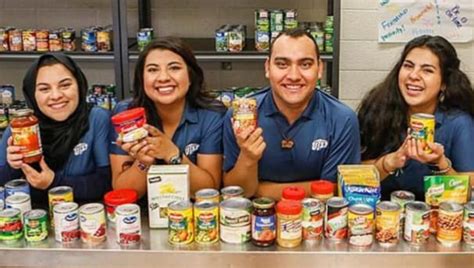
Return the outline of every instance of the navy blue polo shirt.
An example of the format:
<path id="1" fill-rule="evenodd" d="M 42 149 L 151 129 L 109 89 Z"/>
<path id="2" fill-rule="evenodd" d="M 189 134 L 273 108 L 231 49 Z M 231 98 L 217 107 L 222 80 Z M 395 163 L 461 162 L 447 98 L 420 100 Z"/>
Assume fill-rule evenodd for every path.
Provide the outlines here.
<path id="1" fill-rule="evenodd" d="M 435 113 L 435 142 L 442 144 L 444 146 L 445 156 L 451 160 L 454 170 L 461 172 L 467 172 L 474 171 L 474 118 L 465 112 L 457 111 L 445 112 L 438 109 Z M 424 176 L 432 175 L 432 172 L 428 165 L 423 164 L 415 160 L 408 160 L 406 166 L 401 170 L 402 172 L 388 177 L 381 182 L 382 190 L 382 199 L 389 200 L 392 192 L 396 190 L 406 190 L 414 193 L 417 200 L 424 200 Z"/>
<path id="2" fill-rule="evenodd" d="M 316 89 L 310 102 L 300 117 L 291 126 L 279 111 L 274 102 L 271 90 L 267 89 L 256 94 L 258 109 L 258 124 L 263 130 L 263 137 L 266 144 L 266 148 L 258 164 L 258 176 L 261 181 L 284 182 L 297 182 L 318 179 L 326 179 L 336 183 L 337 173 L 337 166 L 341 164 L 353 164 L 360 163 L 360 143 L 358 121 L 355 113 L 348 107 L 333 97 Z M 240 150 L 233 132 L 231 120 L 232 111 L 228 111 L 224 120 L 224 171 L 227 172 L 235 166 Z M 294 140 L 294 147 L 290 149 L 281 149 L 281 142 L 284 137 Z"/>
<path id="3" fill-rule="evenodd" d="M 173 143 L 195 164 L 197 163 L 197 154 L 222 154 L 222 133 L 223 113 L 200 108 L 195 108 L 188 104 L 186 104 L 182 118 L 172 138 Z M 128 153 L 124 151 L 114 143 L 118 136 L 118 135 L 113 128 L 111 134 L 111 146 L 110 148 L 111 154 L 126 155 Z M 114 114 L 127 110 L 130 104 L 130 99 L 119 103 L 114 110 Z"/>

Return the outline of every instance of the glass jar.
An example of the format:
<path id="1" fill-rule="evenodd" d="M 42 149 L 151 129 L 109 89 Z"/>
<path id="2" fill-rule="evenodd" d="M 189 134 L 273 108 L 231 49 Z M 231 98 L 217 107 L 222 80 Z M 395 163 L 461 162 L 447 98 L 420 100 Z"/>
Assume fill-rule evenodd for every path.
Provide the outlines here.
<path id="1" fill-rule="evenodd" d="M 276 222 L 275 207 L 275 203 L 272 199 L 263 197 L 264 198 L 258 198 L 253 200 L 254 211 L 252 215 L 252 243 L 257 246 L 265 247 L 273 245 L 275 241 L 276 235 Z"/>
<path id="2" fill-rule="evenodd" d="M 33 115 L 33 111 L 30 109 L 20 109 L 15 112 L 14 117 L 11 122 L 12 138 L 13 142 L 13 146 L 20 146 L 20 152 L 23 156 L 23 162 L 28 164 L 38 162 L 42 157 L 42 150 L 39 126 L 38 119 Z"/>

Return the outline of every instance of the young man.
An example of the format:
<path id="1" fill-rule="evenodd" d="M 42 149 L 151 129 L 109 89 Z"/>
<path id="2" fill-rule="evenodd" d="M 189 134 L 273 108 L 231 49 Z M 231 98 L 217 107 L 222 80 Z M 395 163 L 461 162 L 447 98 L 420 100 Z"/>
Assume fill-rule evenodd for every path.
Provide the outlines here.
<path id="1" fill-rule="evenodd" d="M 246 196 L 264 196 L 280 199 L 282 189 L 289 185 L 301 185 L 309 192 L 310 181 L 322 178 L 336 183 L 337 165 L 360 163 L 360 147 L 358 121 L 355 113 L 336 99 L 315 89 L 318 80 L 323 72 L 323 64 L 320 58 L 318 48 L 311 36 L 301 29 L 294 29 L 282 33 L 273 41 L 269 57 L 265 63 L 265 76 L 270 82 L 271 87 L 255 95 L 258 106 L 258 128 L 253 131 L 243 131 L 237 136 L 234 132 L 231 119 L 232 111 L 229 111 L 224 120 L 224 185 L 238 185 L 244 188 Z"/>

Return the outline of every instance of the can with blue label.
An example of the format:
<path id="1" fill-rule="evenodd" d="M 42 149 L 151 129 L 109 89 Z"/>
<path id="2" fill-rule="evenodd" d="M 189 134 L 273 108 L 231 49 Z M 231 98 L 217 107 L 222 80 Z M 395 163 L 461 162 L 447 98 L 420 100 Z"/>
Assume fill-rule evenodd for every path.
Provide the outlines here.
<path id="1" fill-rule="evenodd" d="M 30 190 L 28 182 L 24 179 L 16 179 L 10 181 L 5 184 L 5 199 L 9 196 L 19 192 L 22 192 L 27 194 L 30 195 Z"/>
<path id="2" fill-rule="evenodd" d="M 125 245 L 136 244 L 140 242 L 141 238 L 141 226 L 140 209 L 137 204 L 124 204 L 118 206 L 115 211 L 116 221 L 116 236 L 117 242 L 121 245 Z"/>

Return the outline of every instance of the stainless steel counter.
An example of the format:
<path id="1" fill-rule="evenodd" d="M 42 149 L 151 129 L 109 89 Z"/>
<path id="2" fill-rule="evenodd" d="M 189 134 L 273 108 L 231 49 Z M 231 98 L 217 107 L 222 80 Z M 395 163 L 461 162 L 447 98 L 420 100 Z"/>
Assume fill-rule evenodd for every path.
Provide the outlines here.
<path id="1" fill-rule="evenodd" d="M 115 230 L 109 226 L 107 242 L 97 245 L 88 245 L 78 241 L 71 244 L 61 244 L 56 242 L 51 233 L 48 240 L 40 243 L 28 243 L 24 240 L 13 243 L 0 243 L 0 267 L 7 266 L 35 266 L 50 267 L 91 266 L 110 267 L 114 266 L 129 267 L 211 267 L 268 267 L 270 263 L 272 268 L 279 267 L 313 267 L 323 265 L 327 267 L 342 267 L 373 266 L 386 268 L 393 267 L 434 267 L 474 267 L 474 248 L 463 243 L 453 247 L 445 247 L 437 243 L 432 236 L 429 243 L 420 247 L 412 247 L 403 240 L 396 247 L 384 248 L 375 243 L 369 248 L 361 248 L 350 246 L 345 242 L 341 243 L 335 243 L 325 240 L 314 243 L 305 242 L 300 246 L 293 249 L 287 249 L 276 246 L 265 248 L 256 247 L 249 243 L 242 245 L 234 245 L 221 242 L 213 245 L 203 246 L 195 243 L 185 246 L 173 246 L 167 242 L 167 231 L 159 229 L 149 230 L 147 219 L 143 224 L 143 231 L 142 242 L 138 246 L 130 248 L 122 248 L 115 242 Z"/>

